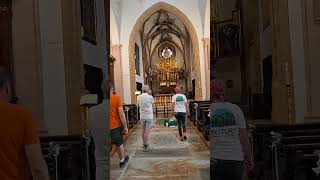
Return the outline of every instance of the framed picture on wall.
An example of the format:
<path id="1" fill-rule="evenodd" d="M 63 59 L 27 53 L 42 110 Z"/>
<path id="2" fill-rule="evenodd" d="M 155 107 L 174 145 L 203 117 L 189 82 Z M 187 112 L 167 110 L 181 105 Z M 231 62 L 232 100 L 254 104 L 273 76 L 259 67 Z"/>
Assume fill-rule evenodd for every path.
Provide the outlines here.
<path id="1" fill-rule="evenodd" d="M 97 45 L 96 32 L 96 8 L 95 4 L 96 0 L 81 0 L 81 19 L 82 35 L 82 39 L 94 45 Z"/>
<path id="2" fill-rule="evenodd" d="M 314 0 L 314 17 L 316 22 L 320 23 L 320 0 Z"/>

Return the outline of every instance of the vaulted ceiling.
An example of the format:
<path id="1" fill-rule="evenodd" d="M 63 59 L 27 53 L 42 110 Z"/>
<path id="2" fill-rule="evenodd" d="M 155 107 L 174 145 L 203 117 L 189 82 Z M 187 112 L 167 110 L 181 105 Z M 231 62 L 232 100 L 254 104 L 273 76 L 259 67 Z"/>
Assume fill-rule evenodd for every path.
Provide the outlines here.
<path id="1" fill-rule="evenodd" d="M 190 36 L 189 38 L 189 33 L 185 26 L 177 17 L 170 13 L 164 10 L 159 10 L 147 19 L 142 26 L 140 30 L 140 35 L 142 47 L 144 51 L 145 62 L 147 67 L 152 63 L 145 60 L 151 60 L 154 54 L 157 53 L 157 50 L 162 44 L 167 43 L 175 46 L 176 50 L 179 51 L 184 56 L 186 49 L 186 43 L 189 42 Z"/>

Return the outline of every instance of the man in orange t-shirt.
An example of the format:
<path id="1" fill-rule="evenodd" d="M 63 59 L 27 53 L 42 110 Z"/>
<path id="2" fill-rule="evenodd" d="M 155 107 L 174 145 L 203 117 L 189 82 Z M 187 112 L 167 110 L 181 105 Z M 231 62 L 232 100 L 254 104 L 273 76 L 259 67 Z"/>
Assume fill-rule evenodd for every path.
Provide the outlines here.
<path id="1" fill-rule="evenodd" d="M 125 156 L 125 150 L 123 144 L 123 133 L 128 135 L 128 130 L 127 126 L 126 119 L 123 109 L 122 102 L 120 96 L 116 95 L 114 91 L 112 84 L 110 87 L 110 130 L 111 142 L 116 145 L 118 149 L 118 153 L 120 161 L 119 165 L 120 165 L 121 168 L 128 162 L 129 158 L 128 156 Z"/>
<path id="2" fill-rule="evenodd" d="M 31 112 L 28 110 L 22 107 L 8 103 L 11 96 L 11 91 L 8 73 L 4 69 L 0 67 L 0 180 L 29 180 L 32 175 L 32 180 L 50 180 L 47 167 L 42 155 L 38 137 L 36 124 Z"/>

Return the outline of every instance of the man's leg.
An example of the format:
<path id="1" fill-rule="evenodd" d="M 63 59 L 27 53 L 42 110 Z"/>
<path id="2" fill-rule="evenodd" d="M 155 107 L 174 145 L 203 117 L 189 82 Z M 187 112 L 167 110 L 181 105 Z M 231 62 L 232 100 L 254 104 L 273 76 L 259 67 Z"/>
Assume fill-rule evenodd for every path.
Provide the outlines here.
<path id="1" fill-rule="evenodd" d="M 142 132 L 142 136 L 143 144 L 145 144 L 145 137 L 144 139 L 145 133 L 145 127 L 143 127 Z"/>
<path id="2" fill-rule="evenodd" d="M 142 134 L 141 135 L 143 142 L 142 148 L 144 148 L 145 143 L 146 144 L 145 140 L 144 136 L 145 137 L 146 122 L 146 121 L 147 120 L 140 120 L 143 130 L 142 128 Z"/>
<path id="3" fill-rule="evenodd" d="M 181 118 L 182 123 L 183 135 L 184 139 L 187 139 L 186 134 L 186 113 L 185 115 L 184 113 L 183 118 Z"/>
<path id="4" fill-rule="evenodd" d="M 114 139 L 117 146 L 118 154 L 120 162 L 119 164 L 121 168 L 122 167 L 128 162 L 129 158 L 128 156 L 125 156 L 125 151 L 123 143 L 124 142 L 123 139 L 123 133 L 121 128 L 118 128 L 114 133 Z"/>
<path id="5" fill-rule="evenodd" d="M 181 130 L 182 126 L 181 115 L 178 113 L 176 116 L 176 118 L 178 126 L 179 133 L 180 139 L 181 141 L 182 135 L 182 128 Z"/>
<path id="6" fill-rule="evenodd" d="M 125 157 L 125 151 L 123 143 L 122 145 L 121 145 L 117 147 L 119 160 L 122 161 Z"/>
<path id="7" fill-rule="evenodd" d="M 148 145 L 148 142 L 150 134 L 150 129 L 149 128 L 145 128 L 144 131 L 143 137 L 144 145 Z"/>
<path id="8" fill-rule="evenodd" d="M 143 136 L 144 144 L 144 151 L 148 151 L 151 150 L 151 149 L 148 143 L 149 142 L 151 127 L 152 129 L 152 120 L 147 120 L 145 125 L 144 132 L 144 138 Z"/>

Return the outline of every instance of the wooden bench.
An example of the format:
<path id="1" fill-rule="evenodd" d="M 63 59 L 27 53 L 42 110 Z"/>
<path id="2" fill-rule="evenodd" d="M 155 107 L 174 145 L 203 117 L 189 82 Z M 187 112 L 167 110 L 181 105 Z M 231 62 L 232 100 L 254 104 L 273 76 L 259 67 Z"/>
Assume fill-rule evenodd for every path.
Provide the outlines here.
<path id="1" fill-rule="evenodd" d="M 200 110 L 201 117 L 199 122 L 198 120 L 198 127 L 199 127 L 201 132 L 203 133 L 203 137 L 207 140 L 209 140 L 210 134 L 210 117 L 208 116 L 210 111 L 207 107 L 202 107 Z"/>
<path id="2" fill-rule="evenodd" d="M 93 139 L 88 137 L 84 137 L 81 135 L 71 135 L 69 136 L 44 136 L 40 137 L 41 148 L 46 162 L 48 166 L 49 172 L 51 179 L 70 179 L 74 178 L 79 179 L 95 179 L 95 167 L 94 144 Z"/>
<path id="3" fill-rule="evenodd" d="M 253 146 L 255 162 L 258 166 L 259 172 L 265 171 L 269 171 L 269 174 L 264 174 L 264 176 L 275 177 L 275 178 L 288 180 L 293 179 L 299 174 L 305 173 L 305 178 L 312 180 L 317 177 L 311 172 L 311 166 L 316 167 L 315 163 L 318 159 L 318 155 L 314 154 L 315 150 L 320 150 L 320 124 L 297 124 L 295 125 L 262 125 L 256 126 L 251 130 L 253 138 L 252 142 Z M 257 173 L 260 177 L 261 174 Z"/>
<path id="4" fill-rule="evenodd" d="M 123 107 L 126 117 L 127 121 L 128 125 L 127 123 L 128 128 L 133 128 L 134 124 L 137 124 L 138 122 L 139 116 L 138 111 L 138 107 L 134 104 L 125 104 L 127 105 L 123 105 Z"/>
<path id="5" fill-rule="evenodd" d="M 194 124 L 198 126 L 202 124 L 201 123 L 202 119 L 201 119 L 203 114 L 201 113 L 205 112 L 205 111 L 210 109 L 210 104 L 201 104 L 197 106 L 195 110 L 195 119 L 193 120 Z"/>
<path id="6" fill-rule="evenodd" d="M 202 105 L 206 106 L 210 106 L 210 101 L 190 101 L 189 104 L 190 117 L 189 115 L 190 120 L 195 124 L 193 125 L 196 125 L 196 121 L 199 116 L 199 112 L 197 107 L 201 107 Z"/>
<path id="7" fill-rule="evenodd" d="M 197 109 L 197 116 L 195 122 L 196 120 L 196 125 L 199 131 L 202 131 L 203 127 L 203 125 L 207 123 L 209 110 L 210 109 L 210 105 L 204 104 L 200 105 L 199 105 Z"/>

